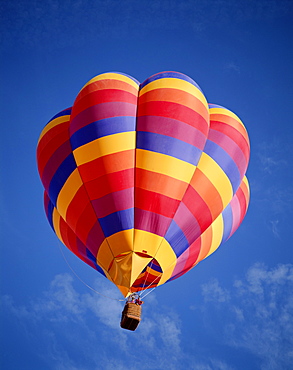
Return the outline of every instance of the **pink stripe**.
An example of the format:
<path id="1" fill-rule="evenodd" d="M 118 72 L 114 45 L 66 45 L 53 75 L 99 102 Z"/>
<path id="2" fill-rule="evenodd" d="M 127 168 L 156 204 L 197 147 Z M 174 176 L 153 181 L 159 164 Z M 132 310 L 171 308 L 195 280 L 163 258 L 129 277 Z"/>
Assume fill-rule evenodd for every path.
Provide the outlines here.
<path id="1" fill-rule="evenodd" d="M 164 236 L 166 233 L 169 226 L 171 222 L 171 219 L 165 216 L 155 213 L 137 208 L 135 208 L 135 218 L 134 225 L 135 229 L 137 229 L 147 231 L 160 236 Z"/>
<path id="2" fill-rule="evenodd" d="M 178 208 L 174 217 L 174 220 L 180 228 L 184 234 L 187 239 L 189 244 L 190 244 L 200 236 L 201 232 L 201 230 L 196 218 L 195 218 L 191 212 L 183 202 L 181 202 Z"/>
<path id="3" fill-rule="evenodd" d="M 239 201 L 237 196 L 234 196 L 231 201 L 230 203 L 233 216 L 233 222 L 231 231 L 230 236 L 235 232 L 239 225 L 241 221 L 241 209 Z"/>
<path id="4" fill-rule="evenodd" d="M 93 122 L 103 119 L 112 117 L 127 116 L 135 117 L 136 115 L 137 106 L 134 104 L 122 102 L 106 102 L 108 103 L 103 103 L 91 106 L 80 113 L 75 117 L 73 119 L 70 124 L 70 135 L 73 135 L 76 131 L 85 126 Z"/>
<path id="5" fill-rule="evenodd" d="M 230 137 L 219 131 L 214 129 L 210 128 L 208 139 L 212 141 L 218 145 L 226 151 L 234 161 L 238 168 L 241 175 L 241 177 L 243 177 L 246 171 L 248 163 L 246 158 L 243 152 L 236 142 L 230 138 Z"/>
<path id="6" fill-rule="evenodd" d="M 178 274 L 181 274 L 175 278 L 177 278 L 181 276 L 187 272 L 193 267 L 197 260 L 200 252 L 201 244 L 201 238 L 197 238 L 190 246 L 188 249 L 187 249 L 178 257 L 176 266 L 172 274 L 172 278 Z"/>
<path id="7" fill-rule="evenodd" d="M 45 166 L 43 172 L 42 177 L 41 177 L 43 185 L 46 190 L 48 190 L 50 186 L 50 183 L 52 179 L 59 167 L 66 158 L 72 153 L 71 146 L 69 142 L 70 141 L 65 141 L 61 146 L 56 149 L 56 150 L 51 156 Z"/>
<path id="8" fill-rule="evenodd" d="M 94 225 L 91 229 L 88 235 L 86 243 L 86 246 L 89 250 L 94 256 L 97 256 L 98 251 L 100 246 L 105 238 L 104 234 L 98 221 L 96 221 Z"/>
<path id="9" fill-rule="evenodd" d="M 187 260 L 188 260 L 189 256 L 189 248 L 188 248 L 177 258 L 177 262 L 174 271 L 173 269 L 172 277 L 176 276 L 178 274 L 183 271 Z"/>
<path id="10" fill-rule="evenodd" d="M 92 200 L 91 202 L 98 218 L 101 218 L 118 211 L 129 209 L 134 207 L 134 188 L 132 187 L 126 189 L 110 193 L 98 199 Z"/>
<path id="11" fill-rule="evenodd" d="M 196 128 L 191 126 L 188 124 L 178 120 L 166 117 L 150 116 L 141 116 L 137 118 L 137 131 L 143 131 L 156 133 L 176 138 L 190 144 L 195 146 L 200 149 L 203 150 L 206 140 L 206 136 L 200 131 Z"/>

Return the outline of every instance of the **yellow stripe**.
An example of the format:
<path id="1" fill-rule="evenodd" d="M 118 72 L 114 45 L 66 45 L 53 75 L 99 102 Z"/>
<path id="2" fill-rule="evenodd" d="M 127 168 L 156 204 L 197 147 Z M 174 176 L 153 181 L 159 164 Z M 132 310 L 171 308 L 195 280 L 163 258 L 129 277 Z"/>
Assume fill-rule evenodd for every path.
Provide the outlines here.
<path id="1" fill-rule="evenodd" d="M 58 196 L 57 201 L 57 207 L 58 211 L 63 218 L 64 219 L 66 219 L 66 213 L 69 205 L 75 195 L 83 183 L 82 182 L 78 169 L 75 169 L 66 181 L 61 190 Z"/>
<path id="2" fill-rule="evenodd" d="M 163 273 L 160 279 L 156 280 L 156 284 L 160 285 L 167 281 L 171 276 L 175 266 L 177 259 L 176 255 L 168 242 L 164 238 L 160 236 L 146 231 L 135 229 L 134 234 L 135 237 L 134 242 L 134 251 L 137 252 L 147 253 L 157 260 L 163 272 Z"/>
<path id="3" fill-rule="evenodd" d="M 246 176 L 244 176 L 242 180 L 242 182 L 246 185 L 248 192 L 248 196 L 250 193 L 250 188 L 248 180 Z"/>
<path id="4" fill-rule="evenodd" d="M 192 177 L 195 170 L 196 166 L 176 158 L 160 153 L 148 151 L 147 150 L 137 149 L 136 152 L 136 167 L 139 168 L 159 173 L 169 176 L 184 182 L 189 183 Z"/>
<path id="5" fill-rule="evenodd" d="M 107 270 L 110 264 L 114 257 L 120 254 L 124 253 L 128 253 L 133 250 L 133 237 L 134 239 L 133 228 L 128 230 L 124 230 L 112 235 L 108 237 L 104 240 L 99 248 L 97 259 L 97 263 L 102 266 Z"/>
<path id="6" fill-rule="evenodd" d="M 136 252 L 145 253 L 149 255 L 154 257 L 161 243 L 163 238 L 162 237 L 144 230 L 135 229 L 134 232 L 134 251 Z"/>
<path id="7" fill-rule="evenodd" d="M 173 271 L 176 264 L 177 258 L 175 253 L 170 245 L 167 241 L 167 240 L 163 238 L 162 242 L 155 256 L 155 258 L 158 262 L 163 272 L 163 274 L 158 285 L 161 285 L 168 280 L 171 276 Z"/>
<path id="8" fill-rule="evenodd" d="M 112 252 L 109 246 L 107 239 L 104 239 L 104 240 L 100 246 L 98 252 L 96 259 L 97 264 L 99 265 L 106 271 L 108 270 L 109 266 L 112 261 L 114 257 Z"/>
<path id="9" fill-rule="evenodd" d="M 151 275 L 158 277 L 156 276 L 161 276 L 161 272 L 159 272 L 155 270 L 150 267 L 148 267 L 147 270 L 147 274 L 150 273 L 148 274 L 153 274 Z M 156 282 L 157 284 L 157 281 Z"/>
<path id="10" fill-rule="evenodd" d="M 95 140 L 80 147 L 75 149 L 73 153 L 78 166 L 103 156 L 127 150 L 134 149 L 136 140 L 136 132 L 130 131 L 132 132 L 127 132 L 119 133 L 103 137 Z"/>
<path id="11" fill-rule="evenodd" d="M 108 237 L 107 236 L 107 241 L 111 250 L 113 255 L 116 256 L 122 253 L 133 251 L 133 247 L 134 231 L 133 229 L 127 229 L 129 230 L 124 230 L 112 235 Z"/>
<path id="12" fill-rule="evenodd" d="M 233 196 L 233 189 L 229 179 L 225 173 L 221 168 L 210 156 L 203 152 L 201 156 L 200 160 L 198 164 L 198 167 L 216 188 L 220 195 L 223 203 L 223 208 L 225 208 L 231 200 Z"/>
<path id="13" fill-rule="evenodd" d="M 40 135 L 38 142 L 39 143 L 43 136 L 54 127 L 65 122 L 68 122 L 70 119 L 70 115 L 63 115 L 65 116 L 58 117 L 55 119 L 51 121 L 45 126 Z"/>
<path id="14" fill-rule="evenodd" d="M 245 128 L 244 124 L 243 123 L 238 116 L 229 110 L 224 108 L 210 108 L 209 111 L 210 111 L 210 115 L 215 114 L 219 114 L 229 116 L 235 119 L 236 120 Z"/>
<path id="15" fill-rule="evenodd" d="M 155 89 L 168 88 L 176 89 L 184 91 L 189 93 L 193 95 L 201 101 L 207 108 L 208 110 L 208 104 L 205 97 L 201 91 L 195 86 L 187 81 L 175 78 L 163 78 L 161 79 L 155 80 L 151 82 L 145 86 L 140 90 L 139 96 L 141 96 L 147 92 Z"/>
<path id="16" fill-rule="evenodd" d="M 64 243 L 61 235 L 60 228 L 60 215 L 56 209 L 55 207 L 53 213 L 52 218 L 54 230 L 57 236 L 61 241 L 63 243 Z"/>
<path id="17" fill-rule="evenodd" d="M 101 74 L 93 78 L 84 85 L 83 88 L 84 88 L 88 85 L 97 81 L 105 80 L 106 79 L 110 79 L 119 80 L 125 82 L 138 89 L 139 85 L 133 80 L 130 78 L 126 76 L 115 73 L 103 73 L 105 74 Z"/>
<path id="18" fill-rule="evenodd" d="M 218 248 L 221 243 L 223 235 L 224 227 L 223 219 L 222 214 L 220 214 L 210 227 L 212 227 L 212 233 L 213 233 L 211 246 L 209 252 L 206 257 L 207 257 L 213 253 Z"/>

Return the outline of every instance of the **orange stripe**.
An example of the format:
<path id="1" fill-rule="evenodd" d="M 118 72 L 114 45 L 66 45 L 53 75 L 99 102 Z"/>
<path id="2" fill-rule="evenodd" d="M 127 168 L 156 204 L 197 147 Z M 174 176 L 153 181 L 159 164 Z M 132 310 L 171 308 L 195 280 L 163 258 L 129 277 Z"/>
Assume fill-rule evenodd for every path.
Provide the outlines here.
<path id="1" fill-rule="evenodd" d="M 98 90 L 111 89 L 116 89 L 126 91 L 134 95 L 138 96 L 138 87 L 137 89 L 129 84 L 125 82 L 119 80 L 109 79 L 106 79 L 102 80 L 96 81 L 84 87 L 79 93 L 75 101 L 75 103 L 77 102 L 86 95 L 90 93 Z"/>
<path id="2" fill-rule="evenodd" d="M 127 151 L 118 152 L 100 157 L 94 160 L 87 163 L 83 164 L 78 167 L 80 172 L 80 174 L 84 183 L 94 180 L 106 174 L 117 172 L 127 169 L 134 168 L 135 153 L 135 149 L 125 150 Z"/>
<path id="3" fill-rule="evenodd" d="M 136 173 L 135 184 L 136 188 L 140 188 L 144 189 L 161 194 L 165 195 L 173 199 L 181 200 L 187 188 L 188 184 L 169 176 L 155 172 L 150 171 L 138 168 L 136 168 Z"/>
<path id="4" fill-rule="evenodd" d="M 193 95 L 188 93 L 181 90 L 174 89 L 170 88 L 160 88 L 162 89 L 157 89 L 149 91 L 139 97 L 139 104 L 142 104 L 146 102 L 155 101 L 167 101 L 177 103 L 188 107 L 192 109 L 198 113 L 207 121 L 209 120 L 209 112 L 205 105 L 198 99 Z"/>
<path id="5" fill-rule="evenodd" d="M 243 125 L 240 123 L 235 119 L 230 116 L 223 114 L 213 114 L 211 113 L 210 117 L 210 121 L 214 121 L 221 122 L 225 123 L 231 126 L 241 133 L 242 135 L 248 143 L 249 145 L 249 140 L 247 132 Z"/>
<path id="6" fill-rule="evenodd" d="M 197 259 L 196 264 L 204 259 L 208 254 L 210 250 L 212 243 L 212 239 L 213 235 L 212 231 L 212 227 L 210 226 L 209 228 L 205 230 L 205 231 L 201 236 L 201 245 L 200 252 Z"/>
<path id="7" fill-rule="evenodd" d="M 222 199 L 219 193 L 216 188 L 199 168 L 197 168 L 194 174 L 190 184 L 204 201 L 209 209 L 211 213 L 212 219 L 213 220 L 218 217 L 218 215 L 222 212 L 223 208 L 223 204 Z"/>

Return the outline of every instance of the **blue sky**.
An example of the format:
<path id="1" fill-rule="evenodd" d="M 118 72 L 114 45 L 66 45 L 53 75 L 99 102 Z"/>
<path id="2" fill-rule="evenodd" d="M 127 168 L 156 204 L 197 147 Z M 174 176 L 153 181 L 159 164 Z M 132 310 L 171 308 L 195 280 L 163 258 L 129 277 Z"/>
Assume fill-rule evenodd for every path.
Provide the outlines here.
<path id="1" fill-rule="evenodd" d="M 1 155 L 1 261 L 1 364 L 3 369 L 109 370 L 156 369 L 230 370 L 235 369 L 291 369 L 293 362 L 293 243 L 292 232 L 293 194 L 292 147 L 293 133 L 291 112 L 293 73 L 292 26 L 293 4 L 291 0 L 243 1 L 208 0 L 204 1 L 149 1 L 29 0 L 23 1 L 2 1 L 0 7 L 1 51 L 0 87 Z M 186 275 L 157 289 L 146 297 L 143 309 L 143 320 L 136 332 L 123 331 L 119 326 L 122 302 L 106 299 L 86 288 L 69 269 L 59 250 L 60 245 L 47 222 L 42 203 L 43 189 L 37 173 L 35 151 L 38 137 L 44 125 L 55 113 L 70 106 L 81 87 L 93 76 L 108 71 L 118 71 L 129 74 L 142 82 L 151 75 L 164 70 L 174 70 L 187 74 L 199 84 L 209 102 L 223 105 L 236 113 L 246 125 L 251 141 L 251 159 L 247 175 L 251 186 L 251 201 L 247 216 L 235 235 L 215 253 Z M 62 248 L 69 263 L 84 281 L 98 291 L 115 299 L 122 298 L 116 287 Z"/>

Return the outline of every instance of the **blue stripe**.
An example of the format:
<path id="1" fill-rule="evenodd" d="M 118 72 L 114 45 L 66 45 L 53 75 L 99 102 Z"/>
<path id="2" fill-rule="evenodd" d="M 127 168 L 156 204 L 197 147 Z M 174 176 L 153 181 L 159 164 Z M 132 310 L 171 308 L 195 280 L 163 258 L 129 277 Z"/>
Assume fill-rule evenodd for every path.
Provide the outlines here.
<path id="1" fill-rule="evenodd" d="M 120 72 L 108 72 L 110 73 L 114 73 L 125 76 L 129 78 L 139 85 L 140 85 L 140 82 L 138 80 L 131 76 L 127 74 Z"/>
<path id="2" fill-rule="evenodd" d="M 228 110 L 228 109 L 222 106 L 214 104 L 208 104 L 209 109 L 215 108 L 219 108 L 223 109 Z"/>
<path id="3" fill-rule="evenodd" d="M 224 243 L 229 237 L 232 229 L 233 221 L 233 215 L 232 211 L 231 206 L 229 203 L 228 206 L 223 210 L 222 214 L 224 227 L 222 240 L 221 243 Z"/>
<path id="4" fill-rule="evenodd" d="M 70 115 L 71 113 L 72 108 L 70 108 L 72 107 L 68 108 L 58 113 L 50 119 L 51 120 L 47 122 L 47 124 L 51 122 L 53 120 L 59 117 L 66 115 Z"/>
<path id="5" fill-rule="evenodd" d="M 150 132 L 138 131 L 137 134 L 137 143 L 136 145 L 138 149 L 142 149 L 160 153 L 168 155 L 179 159 L 194 165 L 198 165 L 197 164 L 201 155 L 201 150 L 194 146 L 181 140 L 168 136 Z"/>
<path id="6" fill-rule="evenodd" d="M 54 207 L 53 203 L 49 200 L 47 207 L 46 213 L 47 215 L 48 220 L 53 230 L 56 231 L 54 230 L 53 221 L 53 215 Z"/>
<path id="7" fill-rule="evenodd" d="M 61 189 L 66 181 L 70 175 L 76 168 L 76 163 L 72 153 L 70 153 L 61 164 L 57 170 L 56 171 L 50 183 L 48 193 L 51 200 L 54 205 L 56 206 L 57 198 Z"/>
<path id="8" fill-rule="evenodd" d="M 92 123 L 80 129 L 73 134 L 70 139 L 72 150 L 74 150 L 79 147 L 96 139 L 106 136 L 118 133 L 125 132 L 135 131 L 136 125 L 136 117 L 124 116 L 118 117 L 112 117 L 99 120 Z"/>
<path id="9" fill-rule="evenodd" d="M 100 224 L 106 238 L 120 231 L 126 230 L 134 228 L 134 207 L 129 209 L 115 212 L 109 215 L 99 219 Z"/>
<path id="10" fill-rule="evenodd" d="M 140 90 L 145 86 L 153 81 L 164 78 L 175 78 L 179 79 L 184 80 L 190 83 L 196 87 L 202 92 L 202 91 L 196 82 L 192 79 L 186 75 L 178 72 L 166 71 L 167 72 L 162 72 L 154 75 L 144 81 L 140 86 Z"/>
<path id="11" fill-rule="evenodd" d="M 158 272 L 162 272 L 162 270 L 160 266 L 159 264 L 158 266 L 158 263 L 153 262 L 153 260 L 148 264 L 148 268 L 149 267 L 153 270 L 154 270 Z"/>
<path id="12" fill-rule="evenodd" d="M 222 169 L 230 180 L 233 189 L 233 193 L 235 193 L 240 185 L 242 179 L 238 168 L 234 161 L 230 156 L 225 150 L 215 143 L 209 140 L 207 140 L 204 148 L 204 152 L 210 156 Z"/>
<path id="13" fill-rule="evenodd" d="M 188 247 L 189 249 L 189 243 L 180 227 L 177 224 L 173 219 L 168 230 L 164 238 L 168 241 L 177 257 L 178 258 Z"/>
<path id="14" fill-rule="evenodd" d="M 105 274 L 102 268 L 96 263 L 96 259 L 92 253 L 86 248 L 86 255 L 89 260 L 94 264 L 98 272 L 99 272 L 103 275 L 105 276 Z"/>

